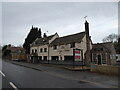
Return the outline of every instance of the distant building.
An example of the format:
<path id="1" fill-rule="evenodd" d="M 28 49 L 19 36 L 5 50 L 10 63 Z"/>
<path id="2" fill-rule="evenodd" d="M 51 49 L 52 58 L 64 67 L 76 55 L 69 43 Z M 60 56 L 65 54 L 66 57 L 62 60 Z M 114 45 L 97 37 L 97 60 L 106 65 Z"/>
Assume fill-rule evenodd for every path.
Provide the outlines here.
<path id="1" fill-rule="evenodd" d="M 83 54 L 82 55 L 84 64 L 85 63 L 87 63 L 91 61 L 90 55 L 90 51 L 92 48 L 92 42 L 89 36 L 89 24 L 86 20 L 85 23 L 85 31 L 83 32 L 78 33 L 62 37 L 58 37 L 60 36 L 56 33 L 54 35 L 48 36 L 44 35 L 44 37 L 42 38 L 38 38 L 29 46 L 31 46 L 30 50 L 31 56 L 30 58 L 31 62 L 35 62 L 39 60 L 60 60 L 69 61 L 73 61 L 73 49 L 78 49 L 82 50 Z"/>
<path id="2" fill-rule="evenodd" d="M 10 60 L 27 60 L 27 55 L 26 57 L 25 50 L 24 49 L 20 47 L 16 47 L 9 45 L 7 46 L 7 50 L 10 50 L 10 56 L 6 58 L 8 58 Z"/>

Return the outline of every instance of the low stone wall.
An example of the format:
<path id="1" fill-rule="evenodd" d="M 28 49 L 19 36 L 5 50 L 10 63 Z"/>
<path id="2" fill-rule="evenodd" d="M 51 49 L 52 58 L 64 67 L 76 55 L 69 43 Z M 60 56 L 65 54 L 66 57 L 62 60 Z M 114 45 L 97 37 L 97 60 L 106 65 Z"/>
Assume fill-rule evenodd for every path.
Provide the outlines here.
<path id="1" fill-rule="evenodd" d="M 102 74 L 111 75 L 120 76 L 120 66 L 115 66 L 105 65 L 107 66 L 101 65 L 91 65 L 91 71 L 94 72 L 101 73 Z"/>

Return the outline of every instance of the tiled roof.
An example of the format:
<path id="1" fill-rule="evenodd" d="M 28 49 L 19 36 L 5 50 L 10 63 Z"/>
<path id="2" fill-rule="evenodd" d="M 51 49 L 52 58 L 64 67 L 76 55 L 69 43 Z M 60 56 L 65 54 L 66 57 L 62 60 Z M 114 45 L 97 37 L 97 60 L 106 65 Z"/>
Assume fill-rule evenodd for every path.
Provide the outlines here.
<path id="1" fill-rule="evenodd" d="M 115 54 L 116 52 L 114 46 L 112 42 L 104 42 L 106 43 L 101 43 L 93 44 L 93 48 L 95 48 L 99 45 L 100 45 L 105 48 L 106 48 L 106 50 L 110 51 L 110 52 Z"/>
<path id="2" fill-rule="evenodd" d="M 53 39 L 51 38 L 56 34 L 48 36 L 45 38 L 38 38 L 30 45 L 33 46 L 44 45 L 49 43 L 49 40 Z"/>
<path id="3" fill-rule="evenodd" d="M 68 44 L 74 42 L 81 42 L 81 41 L 83 38 L 85 34 L 85 32 L 82 32 L 78 33 L 66 36 L 62 37 L 60 37 L 54 40 L 51 44 L 52 45 L 57 45 Z"/>

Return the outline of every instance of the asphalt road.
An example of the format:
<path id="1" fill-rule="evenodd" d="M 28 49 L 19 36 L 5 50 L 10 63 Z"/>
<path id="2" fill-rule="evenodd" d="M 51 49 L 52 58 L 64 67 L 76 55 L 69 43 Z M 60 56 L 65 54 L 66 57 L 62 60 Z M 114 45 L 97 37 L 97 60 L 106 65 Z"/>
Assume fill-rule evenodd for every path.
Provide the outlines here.
<path id="1" fill-rule="evenodd" d="M 3 74 L 2 87 L 5 88 L 18 88 L 20 90 L 22 88 L 109 88 L 113 85 L 114 87 L 117 86 L 117 82 L 109 78 L 103 77 L 103 76 L 100 78 L 97 77 L 93 78 L 92 77 L 93 81 L 98 81 L 96 80 L 102 81 L 101 79 L 108 79 L 110 79 L 112 83 L 109 83 L 109 80 L 108 81 L 108 83 L 106 85 L 104 84 L 93 82 L 90 81 L 92 74 L 88 73 L 90 72 L 83 72 L 81 73 L 73 71 L 69 71 L 64 69 L 60 69 L 51 67 L 43 66 L 39 66 L 40 69 L 41 67 L 41 71 L 36 70 L 24 67 L 17 65 L 15 65 L 9 62 L 4 62 L 3 60 L 2 65 L 2 72 L 4 75 Z M 90 75 L 85 75 L 87 74 L 91 74 Z M 88 76 L 89 76 L 91 77 L 89 78 Z M 80 75 L 82 76 L 79 76 Z"/>

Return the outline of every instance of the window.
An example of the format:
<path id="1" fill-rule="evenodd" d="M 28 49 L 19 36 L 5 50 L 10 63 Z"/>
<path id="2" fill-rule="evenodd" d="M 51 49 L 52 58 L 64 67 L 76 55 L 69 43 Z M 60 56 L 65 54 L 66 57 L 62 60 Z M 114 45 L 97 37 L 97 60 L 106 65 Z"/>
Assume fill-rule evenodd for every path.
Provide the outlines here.
<path id="1" fill-rule="evenodd" d="M 32 55 L 34 53 L 34 49 L 32 49 Z"/>
<path id="2" fill-rule="evenodd" d="M 93 54 L 93 63 L 97 64 L 97 59 L 96 54 Z"/>
<path id="3" fill-rule="evenodd" d="M 103 48 L 94 48 L 94 51 L 103 51 Z"/>
<path id="4" fill-rule="evenodd" d="M 43 49 L 41 47 L 40 52 L 43 52 Z"/>
<path id="5" fill-rule="evenodd" d="M 35 49 L 35 53 L 37 53 L 37 49 Z"/>
<path id="6" fill-rule="evenodd" d="M 57 45 L 54 45 L 53 48 L 54 50 L 57 49 Z"/>
<path id="7" fill-rule="evenodd" d="M 70 47 L 72 48 L 75 47 L 75 42 L 72 42 Z"/>
<path id="8" fill-rule="evenodd" d="M 102 64 L 106 64 L 106 54 L 102 54 Z"/>
<path id="9" fill-rule="evenodd" d="M 47 48 L 44 48 L 44 52 L 47 52 Z"/>
<path id="10" fill-rule="evenodd" d="M 37 45 L 37 42 L 34 42 L 34 45 Z"/>

